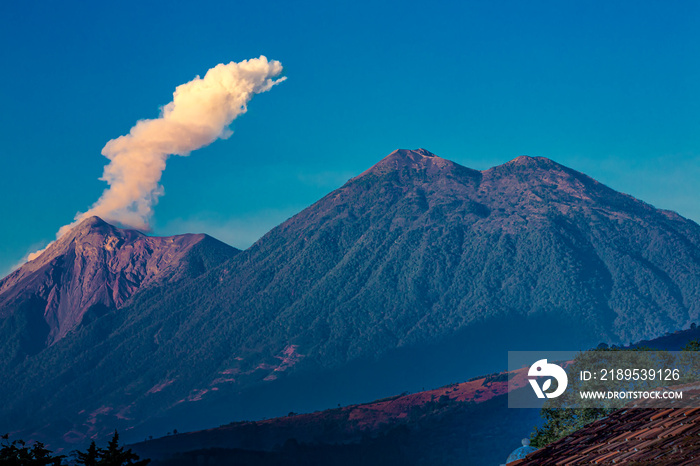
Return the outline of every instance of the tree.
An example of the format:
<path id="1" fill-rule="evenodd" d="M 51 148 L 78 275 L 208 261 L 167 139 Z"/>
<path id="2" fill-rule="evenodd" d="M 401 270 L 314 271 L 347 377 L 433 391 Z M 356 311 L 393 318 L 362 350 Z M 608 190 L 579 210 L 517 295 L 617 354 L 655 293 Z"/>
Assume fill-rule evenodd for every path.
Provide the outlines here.
<path id="1" fill-rule="evenodd" d="M 147 459 L 141 460 L 131 449 L 125 450 L 124 447 L 120 447 L 118 442 L 119 436 L 116 430 L 106 449 L 101 451 L 101 458 L 97 464 L 99 466 L 125 466 L 129 465 L 142 466 L 146 465 L 151 461 Z"/>
<path id="2" fill-rule="evenodd" d="M 15 440 L 9 443 L 9 434 L 0 437 L 2 441 L 0 445 L 0 466 L 63 466 L 64 455 L 55 456 L 40 442 L 36 442 L 30 447 L 22 440 Z M 109 443 L 107 449 L 98 448 L 93 440 L 85 452 L 77 451 L 73 452 L 75 459 L 75 464 L 89 466 L 144 466 L 150 463 L 149 459 L 142 460 L 130 449 L 126 450 L 118 445 L 118 434 L 116 430 L 113 437 Z"/>
<path id="3" fill-rule="evenodd" d="M 602 418 L 608 415 L 613 410 L 602 408 L 565 408 L 551 409 L 543 408 L 541 413 L 544 423 L 541 428 L 535 427 L 531 439 L 531 445 L 537 448 L 541 448 L 574 432 L 594 421 Z"/>
<path id="4" fill-rule="evenodd" d="M 616 410 L 624 407 L 627 401 L 623 400 L 601 400 L 593 399 L 583 400 L 576 397 L 579 391 L 609 390 L 607 382 L 595 379 L 584 382 L 576 377 L 569 377 L 569 390 L 559 398 L 546 400 L 540 414 L 544 422 L 541 428 L 535 427 L 531 437 L 531 445 L 538 448 L 543 447 L 572 433 L 597 420 L 605 417 Z M 668 359 L 676 361 L 668 352 L 654 351 L 646 347 L 638 347 L 631 350 L 625 350 L 615 347 L 607 348 L 600 344 L 598 348 L 580 353 L 575 357 L 575 362 L 567 368 L 568 374 L 577 374 L 582 370 L 595 371 L 609 367 L 609 355 L 615 355 L 615 360 L 618 368 L 630 368 L 649 367 L 648 362 L 657 358 L 661 361 Z M 645 382 L 639 381 L 624 382 L 628 385 L 619 385 L 618 390 L 630 389 L 645 390 L 654 388 L 659 382 L 651 380 Z"/>
<path id="5" fill-rule="evenodd" d="M 76 464 L 88 466 L 97 466 L 100 456 L 100 449 L 97 448 L 95 443 L 93 440 L 85 453 L 78 451 L 76 453 Z"/>
<path id="6" fill-rule="evenodd" d="M 690 341 L 686 344 L 686 345 L 682 347 L 682 351 L 700 351 L 700 340 L 695 339 Z"/>
<path id="7" fill-rule="evenodd" d="M 33 456 L 33 462 L 27 464 L 34 465 L 46 465 L 59 466 L 62 464 L 62 460 L 65 456 L 52 456 L 52 452 L 50 450 L 46 449 L 43 443 L 36 441 L 30 451 L 30 455 Z"/>
<path id="8" fill-rule="evenodd" d="M 52 456 L 52 452 L 45 448 L 44 444 L 40 442 L 35 442 L 31 448 L 27 446 L 25 442 L 21 440 L 16 440 L 9 442 L 9 435 L 5 434 L 1 438 L 3 441 L 0 450 L 0 464 L 10 466 L 61 466 L 64 456 Z"/>

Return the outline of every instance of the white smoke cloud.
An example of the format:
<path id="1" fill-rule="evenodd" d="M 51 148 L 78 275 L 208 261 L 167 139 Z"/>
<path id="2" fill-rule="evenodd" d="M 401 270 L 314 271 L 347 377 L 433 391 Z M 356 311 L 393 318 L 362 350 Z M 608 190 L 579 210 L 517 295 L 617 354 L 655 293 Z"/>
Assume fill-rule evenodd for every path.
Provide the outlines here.
<path id="1" fill-rule="evenodd" d="M 109 141 L 101 153 L 111 161 L 104 169 L 102 178 L 109 186 L 87 212 L 76 214 L 74 222 L 61 228 L 57 235 L 58 239 L 84 219 L 98 215 L 107 221 L 142 230 L 149 230 L 149 221 L 153 213 L 153 208 L 164 191 L 159 183 L 168 158 L 172 155 L 188 156 L 192 151 L 208 145 L 218 139 L 227 139 L 232 133 L 229 126 L 235 118 L 247 111 L 247 104 L 255 94 L 265 92 L 287 78 L 277 78 L 283 70 L 280 62 L 261 57 L 255 59 L 245 60 L 238 63 L 220 64 L 208 70 L 203 79 L 198 77 L 177 87 L 173 95 L 173 100 L 162 108 L 159 118 L 138 121 L 128 134 Z M 44 250 L 29 254 L 28 259 L 33 260 Z"/>

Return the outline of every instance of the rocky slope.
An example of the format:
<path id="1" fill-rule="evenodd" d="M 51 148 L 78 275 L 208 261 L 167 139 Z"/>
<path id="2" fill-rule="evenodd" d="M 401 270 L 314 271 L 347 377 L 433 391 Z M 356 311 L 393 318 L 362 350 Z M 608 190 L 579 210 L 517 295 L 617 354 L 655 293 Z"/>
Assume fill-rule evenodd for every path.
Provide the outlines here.
<path id="1" fill-rule="evenodd" d="M 170 282 L 199 275 L 216 264 L 232 257 L 238 250 L 203 234 L 189 234 L 170 237 L 150 237 L 134 230 L 123 230 L 108 224 L 96 216 L 85 220 L 50 246 L 40 257 L 27 263 L 0 281 L 0 321 L 22 314 L 34 324 L 28 330 L 32 336 L 23 343 L 33 353 L 59 340 L 86 319 L 92 319 L 111 310 L 120 308 L 138 291 L 155 283 Z"/>

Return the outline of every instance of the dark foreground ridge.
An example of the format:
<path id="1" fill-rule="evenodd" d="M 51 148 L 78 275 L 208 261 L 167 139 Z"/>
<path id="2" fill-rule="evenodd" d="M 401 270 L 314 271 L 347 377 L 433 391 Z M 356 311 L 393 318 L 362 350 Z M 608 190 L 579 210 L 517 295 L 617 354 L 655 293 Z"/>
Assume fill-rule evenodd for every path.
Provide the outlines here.
<path id="1" fill-rule="evenodd" d="M 162 466 L 185 465 L 195 461 L 214 466 L 239 461 L 245 464 L 305 464 L 309 465 L 346 464 L 380 465 L 393 464 L 411 465 L 428 464 L 499 464 L 512 440 L 532 429 L 539 416 L 537 410 L 507 410 L 508 373 L 483 376 L 467 382 L 451 384 L 438 389 L 390 397 L 372 402 L 305 414 L 290 413 L 284 417 L 254 422 L 240 422 L 202 431 L 171 435 L 133 445 L 135 451 L 154 460 L 154 464 Z M 511 374 L 525 384 L 526 370 Z"/>

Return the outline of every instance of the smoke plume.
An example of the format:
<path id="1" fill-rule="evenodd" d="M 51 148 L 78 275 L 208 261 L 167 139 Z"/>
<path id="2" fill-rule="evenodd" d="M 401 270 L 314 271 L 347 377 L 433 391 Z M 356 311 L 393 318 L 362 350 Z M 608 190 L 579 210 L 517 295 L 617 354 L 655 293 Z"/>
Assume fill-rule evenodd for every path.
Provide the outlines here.
<path id="1" fill-rule="evenodd" d="M 218 139 L 227 139 L 232 133 L 229 126 L 235 118 L 247 111 L 247 104 L 254 95 L 266 91 L 286 78 L 274 79 L 283 71 L 280 62 L 261 57 L 255 59 L 245 60 L 239 63 L 220 64 L 208 70 L 203 79 L 198 77 L 177 87 L 173 95 L 173 100 L 163 107 L 158 118 L 138 121 L 128 134 L 109 141 L 101 151 L 110 161 L 104 170 L 102 178 L 109 186 L 87 212 L 77 214 L 74 222 L 61 228 L 57 235 L 58 239 L 83 219 L 97 215 L 110 222 L 141 230 L 147 230 L 154 206 L 164 191 L 159 183 L 168 158 L 172 155 L 186 156 L 195 150 L 208 145 Z M 42 250 L 29 255 L 29 261 L 38 256 Z"/>

